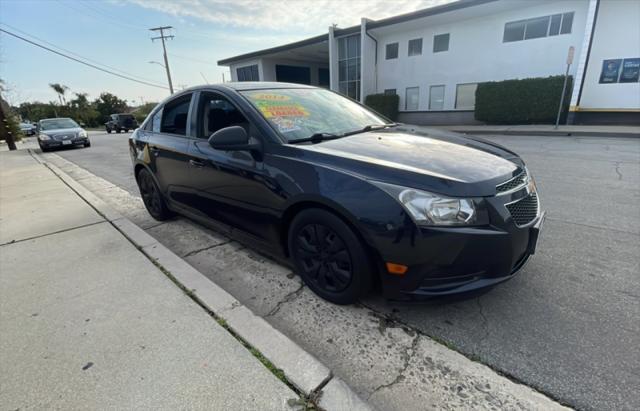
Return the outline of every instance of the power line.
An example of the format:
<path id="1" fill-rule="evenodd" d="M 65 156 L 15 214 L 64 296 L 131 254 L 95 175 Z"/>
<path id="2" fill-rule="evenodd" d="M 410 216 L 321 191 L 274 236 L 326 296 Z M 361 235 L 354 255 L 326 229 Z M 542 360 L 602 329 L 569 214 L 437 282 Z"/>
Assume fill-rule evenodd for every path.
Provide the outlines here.
<path id="1" fill-rule="evenodd" d="M 179 58 L 188 60 L 204 64 L 210 65 L 217 66 L 217 64 L 212 62 L 209 62 L 191 57 L 180 55 L 173 53 L 168 53 L 168 54 Z"/>
<path id="2" fill-rule="evenodd" d="M 68 53 L 76 57 L 110 69 L 114 71 L 119 72 L 125 75 L 139 79 L 142 81 L 147 81 L 147 79 L 124 71 L 89 58 L 78 54 L 70 50 L 66 49 L 34 35 L 25 32 L 15 27 L 3 22 L 0 22 L 3 25 L 19 33 L 32 38 L 50 46 Z"/>
<path id="3" fill-rule="evenodd" d="M 57 51 L 33 41 L 30 40 L 19 35 L 6 30 L 0 27 L 0 31 L 26 42 L 43 49 L 76 62 L 109 74 L 125 79 L 150 86 L 165 89 L 167 89 L 167 87 L 140 80 L 108 70 L 87 62 L 83 61 L 79 59 Z"/>

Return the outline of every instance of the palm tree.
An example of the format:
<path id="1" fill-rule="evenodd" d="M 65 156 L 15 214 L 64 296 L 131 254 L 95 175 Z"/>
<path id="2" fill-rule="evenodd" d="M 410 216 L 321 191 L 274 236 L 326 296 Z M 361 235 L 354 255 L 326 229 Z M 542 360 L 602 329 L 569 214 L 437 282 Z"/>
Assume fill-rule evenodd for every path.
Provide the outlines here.
<path id="1" fill-rule="evenodd" d="M 49 85 L 58 95 L 58 97 L 60 101 L 60 105 L 66 105 L 66 101 L 65 94 L 66 92 L 69 88 L 66 86 L 59 83 L 50 83 Z"/>

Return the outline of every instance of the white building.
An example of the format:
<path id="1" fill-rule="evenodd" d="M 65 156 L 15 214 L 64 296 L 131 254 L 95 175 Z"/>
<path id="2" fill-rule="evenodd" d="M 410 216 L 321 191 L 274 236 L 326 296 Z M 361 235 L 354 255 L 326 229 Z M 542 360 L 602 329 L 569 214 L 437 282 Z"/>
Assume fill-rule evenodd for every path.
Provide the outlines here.
<path id="1" fill-rule="evenodd" d="M 363 18 L 360 25 L 342 29 L 330 27 L 328 33 L 301 41 L 221 60 L 218 65 L 230 66 L 232 81 L 273 81 L 294 82 L 328 87 L 361 101 L 371 93 L 397 93 L 400 98 L 400 121 L 417 124 L 449 124 L 474 122 L 475 88 L 481 82 L 565 74 L 568 49 L 574 46 L 575 56 L 570 71 L 575 83 L 570 104 L 569 123 L 599 123 L 640 124 L 640 0 L 463 0 L 377 21 Z"/>

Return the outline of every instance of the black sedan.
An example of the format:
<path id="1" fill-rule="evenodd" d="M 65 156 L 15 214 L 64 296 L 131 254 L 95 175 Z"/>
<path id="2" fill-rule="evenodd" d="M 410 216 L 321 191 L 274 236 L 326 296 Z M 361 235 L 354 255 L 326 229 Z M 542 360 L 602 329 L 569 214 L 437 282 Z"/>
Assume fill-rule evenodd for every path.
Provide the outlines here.
<path id="1" fill-rule="evenodd" d="M 358 103 L 327 90 L 294 84 L 244 82 L 194 88 L 179 93 L 160 103 L 130 139 L 130 149 L 136 177 L 145 206 L 153 217 L 163 221 L 178 212 L 253 245 L 257 249 L 288 259 L 309 288 L 327 300 L 340 304 L 352 303 L 377 286 L 386 298 L 408 300 L 463 293 L 491 287 L 511 278 L 534 253 L 543 216 L 535 183 L 522 160 L 514 152 L 487 141 L 431 129 L 393 123 Z"/>
<path id="2" fill-rule="evenodd" d="M 54 148 L 71 147 L 80 145 L 88 148 L 91 144 L 87 132 L 73 120 L 69 118 L 49 118 L 38 121 L 38 143 L 42 151 L 48 151 Z"/>

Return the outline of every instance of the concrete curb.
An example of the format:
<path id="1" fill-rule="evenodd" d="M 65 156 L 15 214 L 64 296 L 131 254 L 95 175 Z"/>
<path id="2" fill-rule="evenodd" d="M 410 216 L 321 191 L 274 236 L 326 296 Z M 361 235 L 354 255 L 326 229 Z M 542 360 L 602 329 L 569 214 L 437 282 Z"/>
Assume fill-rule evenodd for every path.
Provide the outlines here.
<path id="1" fill-rule="evenodd" d="M 492 129 L 482 130 L 459 128 L 450 128 L 449 131 L 471 135 L 498 135 L 521 136 L 544 136 L 567 137 L 595 137 L 640 138 L 640 133 L 603 132 L 581 131 L 564 131 L 560 130 L 556 131 L 542 130 L 506 130 Z"/>
<path id="2" fill-rule="evenodd" d="M 151 260 L 164 270 L 199 302 L 221 319 L 241 338 L 260 352 L 277 367 L 283 371 L 288 381 L 307 396 L 320 398 L 322 408 L 328 410 L 372 410 L 371 406 L 362 400 L 343 382 L 333 377 L 331 370 L 309 353 L 238 301 L 230 294 L 210 280 L 139 227 L 116 211 L 56 166 L 46 161 L 36 153 L 31 152 L 36 159 L 47 167 L 126 237 L 132 243 Z"/>

